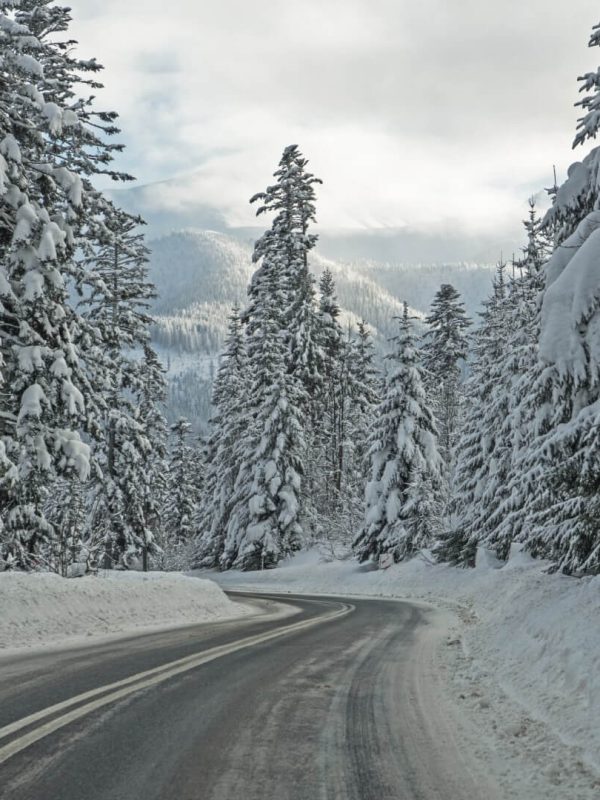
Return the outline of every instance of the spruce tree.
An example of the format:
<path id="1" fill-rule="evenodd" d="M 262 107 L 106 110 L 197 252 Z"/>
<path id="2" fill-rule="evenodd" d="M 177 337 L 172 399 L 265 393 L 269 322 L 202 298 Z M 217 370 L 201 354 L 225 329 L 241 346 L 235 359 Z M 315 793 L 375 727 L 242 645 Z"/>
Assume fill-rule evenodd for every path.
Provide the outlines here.
<path id="1" fill-rule="evenodd" d="M 450 529 L 442 534 L 436 548 L 437 557 L 455 563 L 473 565 L 481 528 L 485 521 L 485 510 L 482 497 L 503 441 L 500 434 L 503 417 L 499 417 L 493 405 L 498 387 L 502 385 L 502 361 L 507 333 L 507 318 L 506 311 L 508 290 L 505 275 L 506 265 L 501 261 L 497 269 L 491 297 L 485 302 L 480 324 L 473 335 L 471 374 L 465 386 L 466 401 L 463 425 L 457 446 L 454 487 L 450 508 Z"/>
<path id="2" fill-rule="evenodd" d="M 483 496 L 485 507 L 480 535 L 483 544 L 492 549 L 500 559 L 508 557 L 511 543 L 519 538 L 526 518 L 526 509 L 538 490 L 525 479 L 532 440 L 534 436 L 533 419 L 536 413 L 531 403 L 538 370 L 539 299 L 543 286 L 543 266 L 549 255 L 549 244 L 536 213 L 535 202 L 530 199 L 528 219 L 523 222 L 528 241 L 518 266 L 519 273 L 512 282 L 510 295 L 506 307 L 507 321 L 502 360 L 502 379 L 497 389 L 497 402 L 492 411 L 500 422 L 500 436 L 504 444 Z"/>
<path id="3" fill-rule="evenodd" d="M 258 266 L 248 288 L 249 303 L 241 317 L 245 327 L 249 378 L 251 384 L 244 410 L 246 426 L 237 444 L 234 459 L 237 470 L 227 522 L 227 531 L 220 562 L 223 569 L 234 565 L 246 569 L 275 565 L 280 557 L 298 548 L 307 511 L 301 480 L 306 447 L 303 431 L 307 426 L 306 381 L 310 380 L 312 367 L 304 357 L 311 349 L 307 337 L 312 329 L 311 315 L 312 289 L 308 269 L 308 255 L 318 238 L 309 232 L 309 224 L 315 220 L 314 185 L 321 182 L 306 170 L 307 162 L 295 144 L 285 149 L 275 176 L 277 182 L 252 198 L 250 202 L 259 202 L 257 214 L 275 213 L 272 225 L 255 244 L 253 260 Z"/>
<path id="4" fill-rule="evenodd" d="M 113 151 L 121 148 L 105 139 L 118 131 L 114 125 L 115 114 L 96 111 L 93 97 L 79 97 L 80 91 L 101 88 L 92 76 L 102 68 L 94 60 L 80 61 L 72 56 L 72 42 L 64 41 L 70 20 L 69 9 L 52 5 L 48 0 L 32 0 L 26 3 L 0 3 L 3 81 L 0 90 L 0 180 L 4 200 L 0 218 L 0 275 L 1 331 L 6 388 L 0 399 L 0 416 L 5 445 L 16 471 L 2 508 L 4 525 L 2 552 L 6 562 L 24 568 L 38 563 L 40 545 L 53 539 L 54 532 L 44 513 L 48 495 L 59 478 L 85 480 L 90 470 L 90 452 L 79 433 L 93 429 L 101 402 L 87 373 L 90 332 L 71 300 L 72 287 L 85 285 L 86 275 L 75 254 L 84 247 L 99 196 L 90 179 L 101 171 L 117 179 L 126 178 L 108 167 Z"/>
<path id="5" fill-rule="evenodd" d="M 197 491 L 194 482 L 194 452 L 190 442 L 191 425 L 185 418 L 181 418 L 171 426 L 172 443 L 168 471 L 168 480 L 165 506 L 163 510 L 164 520 L 164 548 L 167 559 L 177 560 L 184 548 L 191 542 L 195 529 L 195 522 L 197 498 Z"/>
<path id="6" fill-rule="evenodd" d="M 272 275 L 269 289 L 256 311 L 256 327 L 249 352 L 249 373 L 253 378 L 249 391 L 251 414 L 248 418 L 248 431 L 243 441 L 244 449 L 234 491 L 234 512 L 230 517 L 221 564 L 222 568 L 261 569 L 276 565 L 281 558 L 300 548 L 302 536 L 301 491 L 305 445 L 301 412 L 303 405 L 302 388 L 286 371 L 287 350 L 275 282 L 276 278 Z"/>
<path id="7" fill-rule="evenodd" d="M 95 377 L 105 401 L 105 413 L 95 437 L 94 451 L 99 467 L 94 474 L 94 530 L 104 552 L 103 561 L 106 566 L 120 564 L 126 566 L 132 558 L 142 554 L 146 565 L 148 555 L 159 551 L 146 519 L 147 499 L 141 489 L 150 477 L 149 467 L 155 447 L 164 450 L 164 442 L 157 442 L 156 437 L 166 435 L 157 416 L 158 408 L 164 397 L 164 377 L 161 383 L 156 361 L 149 342 L 149 327 L 152 320 L 147 311 L 156 291 L 148 278 L 148 252 L 139 228 L 141 221 L 105 202 L 102 225 L 98 227 L 98 245 L 88 248 L 86 264 L 91 292 L 85 299 L 86 319 L 97 335 Z"/>
<path id="8" fill-rule="evenodd" d="M 370 452 L 371 464 L 371 478 L 367 486 L 365 525 L 353 545 L 359 560 L 376 559 L 384 553 L 391 553 L 396 561 L 406 559 L 430 544 L 437 527 L 435 503 L 432 499 L 439 488 L 442 461 L 437 448 L 437 433 L 432 413 L 427 405 L 420 362 L 406 303 L 400 322 L 400 334 L 392 340 L 394 347 L 385 381 L 384 395 L 375 419 Z"/>
<path id="9" fill-rule="evenodd" d="M 334 279 L 329 269 L 325 269 L 320 279 L 319 325 L 318 332 L 322 382 L 322 391 L 318 401 L 318 423 L 315 437 L 320 457 L 320 473 L 326 479 L 322 482 L 323 492 L 318 506 L 320 513 L 337 505 L 341 489 L 343 469 L 344 447 L 343 429 L 344 399 L 347 381 L 346 368 L 346 348 L 342 329 L 339 321 L 340 309 L 336 295 Z"/>
<path id="10" fill-rule="evenodd" d="M 204 477 L 200 500 L 193 563 L 195 568 L 220 566 L 238 471 L 238 448 L 246 433 L 249 420 L 243 412 L 246 406 L 249 381 L 245 341 L 239 315 L 239 308 L 235 306 L 229 318 L 229 328 L 224 350 L 214 384 L 212 401 L 214 413 L 211 419 L 211 431 L 204 448 Z"/>
<path id="11" fill-rule="evenodd" d="M 464 368 L 468 350 L 467 330 L 471 326 L 471 322 L 467 316 L 459 293 L 449 284 L 443 284 L 436 294 L 426 321 L 428 327 L 424 336 L 423 355 L 423 365 L 427 372 L 427 390 L 434 409 L 440 438 L 439 445 L 449 473 L 452 468 L 457 433 L 460 423 L 460 413 L 462 401 L 462 383 Z"/>

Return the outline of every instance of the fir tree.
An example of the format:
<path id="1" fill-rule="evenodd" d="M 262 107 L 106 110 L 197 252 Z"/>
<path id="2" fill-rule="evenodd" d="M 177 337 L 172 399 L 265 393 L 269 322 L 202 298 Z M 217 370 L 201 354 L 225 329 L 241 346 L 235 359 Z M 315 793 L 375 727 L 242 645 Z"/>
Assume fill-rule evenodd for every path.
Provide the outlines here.
<path id="1" fill-rule="evenodd" d="M 436 294 L 426 321 L 428 328 L 424 336 L 423 355 L 423 365 L 428 373 L 427 388 L 435 412 L 440 439 L 440 449 L 449 472 L 452 468 L 453 456 L 460 419 L 463 368 L 467 357 L 468 348 L 467 331 L 471 324 L 467 316 L 459 294 L 450 284 L 443 284 Z"/>
<path id="2" fill-rule="evenodd" d="M 502 421 L 493 405 L 495 394 L 502 381 L 503 344 L 507 335 L 507 283 L 505 277 L 505 264 L 500 261 L 495 278 L 492 296 L 484 305 L 480 325 L 473 335 L 471 374 L 465 386 L 466 404 L 463 427 L 457 445 L 454 488 L 450 509 L 451 514 L 450 529 L 441 536 L 436 549 L 437 557 L 453 562 L 473 565 L 481 526 L 485 520 L 485 509 L 482 503 L 482 497 L 502 441 L 500 434 Z"/>
<path id="3" fill-rule="evenodd" d="M 248 381 L 246 348 L 237 305 L 229 316 L 229 329 L 225 347 L 213 388 L 213 406 L 215 410 L 211 422 L 211 431 L 204 449 L 204 477 L 197 526 L 197 536 L 193 558 L 194 568 L 219 566 L 223 552 L 238 470 L 238 446 L 244 437 L 249 421 L 244 412 L 247 400 Z"/>
<path id="4" fill-rule="evenodd" d="M 423 374 L 415 344 L 411 321 L 405 303 L 399 335 L 392 340 L 395 346 L 385 383 L 384 397 L 378 409 L 373 431 L 370 453 L 372 470 L 366 493 L 366 513 L 365 524 L 354 545 L 356 553 L 361 561 L 378 558 L 381 554 L 391 553 L 396 561 L 408 558 L 420 549 L 429 545 L 436 526 L 430 497 L 439 489 L 441 460 L 437 447 L 437 433 L 431 410 L 427 407 L 423 379 Z M 422 515 L 424 511 L 431 515 L 425 520 Z"/>
<path id="5" fill-rule="evenodd" d="M 4 202 L 0 216 L 0 323 L 6 382 L 0 409 L 5 445 L 17 471 L 2 508 L 5 523 L 3 553 L 11 565 L 26 567 L 36 563 L 40 545 L 52 539 L 53 530 L 44 513 L 48 493 L 59 477 L 85 479 L 89 471 L 89 448 L 80 439 L 80 431 L 92 429 L 101 399 L 97 397 L 85 369 L 89 331 L 70 301 L 70 288 L 84 284 L 85 274 L 74 255 L 83 244 L 98 196 L 90 179 L 103 170 L 116 178 L 126 177 L 107 169 L 113 153 L 120 146 L 107 143 L 105 136 L 115 134 L 114 115 L 95 111 L 93 99 L 77 97 L 80 87 L 101 87 L 90 75 L 102 69 L 94 60 L 82 61 L 72 58 L 71 45 L 63 40 L 70 22 L 69 9 L 52 6 L 48 0 L 33 0 L 25 4 L 1 3 L 3 81 L 0 90 L 0 171 Z"/>
<path id="6" fill-rule="evenodd" d="M 245 451 L 241 456 L 234 494 L 235 511 L 230 517 L 221 565 L 225 568 L 258 569 L 273 566 L 284 556 L 300 548 L 302 534 L 300 501 L 305 445 L 301 415 L 303 403 L 301 386 L 286 372 L 285 363 L 287 349 L 283 332 L 280 308 L 272 276 L 269 290 L 257 312 L 260 316 L 252 341 L 249 362 L 249 374 L 254 376 L 250 390 L 252 412 L 248 419 L 248 432 L 244 440 Z"/>
<path id="7" fill-rule="evenodd" d="M 292 145 L 285 148 L 277 170 L 274 174 L 277 182 L 251 198 L 250 203 L 258 203 L 257 216 L 267 213 L 276 214 L 271 226 L 256 243 L 253 254 L 253 263 L 261 263 L 253 275 L 248 290 L 249 304 L 242 317 L 250 335 L 254 332 L 255 322 L 253 316 L 262 314 L 260 308 L 266 285 L 276 285 L 282 301 L 282 309 L 293 310 L 299 292 L 306 280 L 309 252 L 316 244 L 317 236 L 308 232 L 310 223 L 315 221 L 315 197 L 314 186 L 322 181 L 305 170 L 308 162 L 302 155 L 297 145 Z M 288 320 L 284 318 L 282 322 L 287 327 Z"/>
<path id="8" fill-rule="evenodd" d="M 164 444 L 150 438 L 165 434 L 156 415 L 164 393 L 149 342 L 149 305 L 156 292 L 148 278 L 147 251 L 139 226 L 142 221 L 104 203 L 104 216 L 98 229 L 99 245 L 90 250 L 86 261 L 91 289 L 90 296 L 85 299 L 87 319 L 97 334 L 95 376 L 105 400 L 105 417 L 96 436 L 95 454 L 99 465 L 94 477 L 94 531 L 101 538 L 105 565 L 124 563 L 142 553 L 146 566 L 148 554 L 158 550 L 146 518 L 147 499 L 140 489 L 149 478 L 149 468 L 154 446 L 161 448 Z M 142 348 L 144 361 L 135 353 Z"/>
<path id="9" fill-rule="evenodd" d="M 325 479 L 323 483 L 323 494 L 318 510 L 330 509 L 336 503 L 341 491 L 344 455 L 343 451 L 344 397 L 346 390 L 345 346 L 342 328 L 339 322 L 340 310 L 335 291 L 335 284 L 331 272 L 325 268 L 320 281 L 319 326 L 318 331 L 322 381 L 322 389 L 321 396 L 317 398 L 318 420 L 315 439 L 320 453 L 320 470 Z"/>
<path id="10" fill-rule="evenodd" d="M 194 533 L 194 524 L 196 512 L 197 492 L 194 482 L 194 453 L 189 441 L 191 426 L 187 419 L 181 418 L 170 427 L 173 440 L 168 472 L 168 484 L 166 501 L 164 509 L 165 547 L 167 554 L 172 557 L 191 541 Z"/>
<path id="11" fill-rule="evenodd" d="M 308 273 L 308 254 L 316 242 L 316 236 L 307 232 L 315 217 L 314 186 L 319 180 L 306 171 L 307 162 L 294 144 L 285 149 L 276 174 L 276 183 L 250 200 L 260 203 L 256 214 L 276 213 L 271 227 L 256 243 L 252 260 L 260 264 L 252 277 L 248 291 L 249 304 L 242 316 L 246 331 L 248 370 L 252 383 L 244 412 L 247 420 L 246 429 L 236 447 L 235 460 L 237 471 L 227 523 L 227 532 L 220 564 L 225 568 L 235 565 L 246 569 L 274 565 L 281 556 L 298 548 L 302 532 L 302 520 L 305 516 L 301 478 L 306 445 L 302 432 L 306 425 L 305 381 L 311 372 L 303 367 L 310 344 L 302 338 L 310 331 L 311 282 Z"/>

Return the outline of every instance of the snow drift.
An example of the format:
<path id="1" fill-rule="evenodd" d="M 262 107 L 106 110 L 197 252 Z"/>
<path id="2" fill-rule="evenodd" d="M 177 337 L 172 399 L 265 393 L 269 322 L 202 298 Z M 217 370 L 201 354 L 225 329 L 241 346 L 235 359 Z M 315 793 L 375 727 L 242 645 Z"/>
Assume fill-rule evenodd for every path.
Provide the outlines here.
<path id="1" fill-rule="evenodd" d="M 246 607 L 232 602 L 215 582 L 166 573 L 113 572 L 71 580 L 47 573 L 0 573 L 0 649 L 61 644 L 76 637 L 87 637 L 137 631 L 141 628 L 174 626 L 227 619 L 248 613 Z"/>

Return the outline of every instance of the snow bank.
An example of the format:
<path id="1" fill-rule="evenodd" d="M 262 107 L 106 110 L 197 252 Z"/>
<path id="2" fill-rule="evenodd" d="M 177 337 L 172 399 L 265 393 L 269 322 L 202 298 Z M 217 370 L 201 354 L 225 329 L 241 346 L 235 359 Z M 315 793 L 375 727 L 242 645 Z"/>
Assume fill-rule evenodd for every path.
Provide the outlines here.
<path id="1" fill-rule="evenodd" d="M 14 648 L 61 644 L 76 637 L 90 637 L 137 631 L 141 628 L 171 626 L 227 619 L 249 613 L 246 607 L 232 602 L 215 582 L 170 573 L 106 572 L 96 577 L 91 576 L 70 580 L 48 573 L 0 573 L 0 651 Z"/>
<path id="2" fill-rule="evenodd" d="M 260 573 L 224 573 L 214 578 L 222 585 L 277 591 L 382 596 L 423 599 L 435 604 L 459 608 L 462 618 L 470 620 L 461 633 L 464 649 L 481 674 L 492 676 L 494 682 L 534 720 L 546 724 L 575 755 L 595 770 L 600 771 L 600 592 L 600 577 L 580 579 L 545 574 L 543 562 L 535 561 L 514 547 L 511 559 L 503 566 L 494 559 L 480 557 L 476 570 L 461 569 L 434 563 L 425 556 L 387 569 L 374 571 L 351 561 L 325 562 L 317 551 L 304 553 L 287 562 L 284 567 Z"/>

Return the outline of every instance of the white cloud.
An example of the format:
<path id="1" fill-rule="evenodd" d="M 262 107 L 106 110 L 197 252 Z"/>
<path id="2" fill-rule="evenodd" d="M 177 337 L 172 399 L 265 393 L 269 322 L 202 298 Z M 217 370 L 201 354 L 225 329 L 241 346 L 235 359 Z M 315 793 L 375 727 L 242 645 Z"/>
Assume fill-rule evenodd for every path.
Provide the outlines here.
<path id="1" fill-rule="evenodd" d="M 553 162 L 563 171 L 571 159 L 569 149 L 575 123 L 576 75 L 596 66 L 600 53 L 584 49 L 592 25 L 599 20 L 595 0 L 573 0 L 568 4 L 538 0 L 505 0 L 501 3 L 465 0 L 305 0 L 301 3 L 234 0 L 207 3 L 173 0 L 166 6 L 157 0 L 80 0 L 74 3 L 74 34 L 81 41 L 81 56 L 95 55 L 106 67 L 101 105 L 119 110 L 127 151 L 120 163 L 145 183 L 178 174 L 190 176 L 164 189 L 164 204 L 206 202 L 224 210 L 232 223 L 247 224 L 253 219 L 246 198 L 266 185 L 284 144 L 299 143 L 315 171 L 326 183 L 320 192 L 319 220 L 329 227 L 398 226 L 452 228 L 481 232 L 517 225 L 528 193 L 550 178 Z"/>

